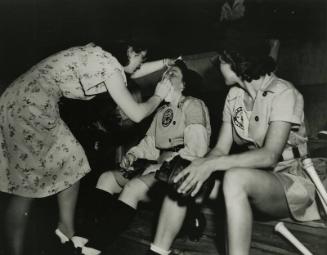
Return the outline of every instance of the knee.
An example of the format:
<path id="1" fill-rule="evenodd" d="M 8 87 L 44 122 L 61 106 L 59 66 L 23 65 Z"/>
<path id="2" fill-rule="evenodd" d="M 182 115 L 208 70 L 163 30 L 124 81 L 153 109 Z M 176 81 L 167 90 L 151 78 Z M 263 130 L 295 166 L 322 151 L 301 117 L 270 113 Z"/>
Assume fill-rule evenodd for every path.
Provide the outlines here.
<path id="1" fill-rule="evenodd" d="M 145 199 L 148 188 L 144 182 L 137 178 L 135 178 L 131 180 L 125 185 L 120 197 L 121 200 L 128 200 L 141 201 Z"/>
<path id="2" fill-rule="evenodd" d="M 98 180 L 96 187 L 97 188 L 108 192 L 112 194 L 119 193 L 121 190 L 122 189 L 118 184 L 112 171 L 109 171 L 102 173 Z"/>
<path id="3" fill-rule="evenodd" d="M 223 183 L 223 191 L 225 199 L 226 200 L 230 199 L 234 199 L 241 196 L 247 195 L 247 187 L 249 182 L 248 182 L 250 175 L 248 170 L 246 169 L 241 169 L 237 168 L 233 169 L 227 170 L 224 176 Z"/>

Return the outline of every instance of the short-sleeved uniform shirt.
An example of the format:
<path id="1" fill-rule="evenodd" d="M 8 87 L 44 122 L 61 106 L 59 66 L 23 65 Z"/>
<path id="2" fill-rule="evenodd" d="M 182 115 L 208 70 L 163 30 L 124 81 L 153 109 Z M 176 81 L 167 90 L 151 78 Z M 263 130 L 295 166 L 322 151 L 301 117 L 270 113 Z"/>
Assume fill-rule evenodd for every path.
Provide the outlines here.
<path id="1" fill-rule="evenodd" d="M 304 122 L 304 104 L 302 95 L 288 82 L 277 77 L 273 74 L 265 77 L 264 81 L 256 96 L 252 111 L 247 111 L 244 105 L 244 97 L 245 91 L 238 87 L 232 87 L 227 96 L 223 113 L 223 121 L 232 124 L 233 134 L 233 140 L 240 145 L 246 145 L 249 149 L 260 148 L 264 146 L 265 139 L 270 123 L 274 121 L 284 121 L 292 124 L 290 133 L 286 144 L 282 154 L 282 161 L 272 170 L 283 185 L 291 213 L 294 218 L 298 220 L 312 220 L 320 218 L 315 200 L 315 189 L 313 184 L 307 177 L 302 168 L 300 160 L 295 158 L 292 148 L 297 147 L 301 156 L 307 155 L 307 140 Z"/>
<path id="2" fill-rule="evenodd" d="M 110 82 L 111 76 L 118 71 L 126 81 L 123 68 L 112 55 L 92 43 L 84 46 L 71 48 L 57 53 L 45 59 L 34 66 L 14 81 L 1 96 L 0 101 L 0 191 L 27 197 L 43 197 L 55 194 L 71 186 L 91 170 L 82 147 L 60 117 L 58 103 L 60 97 L 87 100 L 93 98 L 96 94 L 107 92 L 107 87 Z"/>
<path id="3" fill-rule="evenodd" d="M 184 136 L 185 128 L 193 124 L 199 124 L 205 127 L 207 131 L 209 137 L 210 137 L 211 131 L 209 116 L 207 109 L 204 103 L 200 100 L 196 98 L 191 97 L 187 97 L 176 106 L 170 104 L 162 106 L 157 112 L 150 128 L 146 134 L 155 137 L 155 145 L 157 149 L 167 149 L 175 146 L 184 144 Z"/>
<path id="4" fill-rule="evenodd" d="M 162 105 L 157 111 L 147 132 L 145 137 L 141 140 L 139 144 L 131 148 L 128 152 L 134 154 L 138 158 L 144 158 L 158 161 L 158 163 L 149 167 L 138 177 L 149 187 L 157 182 L 153 173 L 158 170 L 163 161 L 169 160 L 177 154 L 188 161 L 198 157 L 203 157 L 208 152 L 211 132 L 211 128 L 208 109 L 202 100 L 189 96 L 181 99 L 178 105 L 168 104 Z M 122 186 L 126 184 L 128 180 L 121 178 L 121 174 L 116 174 L 116 180 Z M 169 150 L 176 146 L 180 147 L 175 152 Z M 178 146 L 186 146 L 183 148 Z"/>

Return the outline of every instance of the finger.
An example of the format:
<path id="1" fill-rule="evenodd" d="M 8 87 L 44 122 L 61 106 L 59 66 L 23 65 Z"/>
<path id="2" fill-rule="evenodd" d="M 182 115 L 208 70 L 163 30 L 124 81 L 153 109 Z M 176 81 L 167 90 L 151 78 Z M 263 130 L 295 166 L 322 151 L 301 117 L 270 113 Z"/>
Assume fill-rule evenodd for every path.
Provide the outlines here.
<path id="1" fill-rule="evenodd" d="M 123 168 L 124 168 L 126 164 L 125 163 L 125 159 L 123 158 L 120 164 L 120 167 Z"/>
<path id="2" fill-rule="evenodd" d="M 197 183 L 194 190 L 192 191 L 191 196 L 193 197 L 198 193 L 202 186 L 202 183 L 201 182 L 197 182 Z"/>
<path id="3" fill-rule="evenodd" d="M 188 186 L 189 186 L 193 179 L 193 176 L 189 175 L 188 175 L 186 179 L 183 181 L 178 190 L 180 194 L 181 193 L 185 193 L 185 190 L 186 192 Z"/>
<path id="4" fill-rule="evenodd" d="M 193 190 L 196 185 L 196 183 L 197 183 L 194 179 L 190 181 L 185 187 L 183 191 L 184 194 L 188 194 Z"/>
<path id="5" fill-rule="evenodd" d="M 176 183 L 187 174 L 189 173 L 188 168 L 186 168 L 180 172 L 174 179 L 173 182 Z"/>

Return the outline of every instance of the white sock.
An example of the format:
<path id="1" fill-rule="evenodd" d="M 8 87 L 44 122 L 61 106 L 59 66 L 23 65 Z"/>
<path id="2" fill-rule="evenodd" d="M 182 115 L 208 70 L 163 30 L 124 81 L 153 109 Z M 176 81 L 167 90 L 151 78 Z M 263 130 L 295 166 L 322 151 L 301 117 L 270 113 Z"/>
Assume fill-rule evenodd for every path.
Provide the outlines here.
<path id="1" fill-rule="evenodd" d="M 150 250 L 151 250 L 161 255 L 169 255 L 171 251 L 169 249 L 168 251 L 161 248 L 157 246 L 152 243 L 151 242 Z"/>
<path id="2" fill-rule="evenodd" d="M 69 241 L 69 238 L 65 235 L 57 228 L 55 231 L 55 233 L 59 238 L 61 243 L 65 243 Z"/>

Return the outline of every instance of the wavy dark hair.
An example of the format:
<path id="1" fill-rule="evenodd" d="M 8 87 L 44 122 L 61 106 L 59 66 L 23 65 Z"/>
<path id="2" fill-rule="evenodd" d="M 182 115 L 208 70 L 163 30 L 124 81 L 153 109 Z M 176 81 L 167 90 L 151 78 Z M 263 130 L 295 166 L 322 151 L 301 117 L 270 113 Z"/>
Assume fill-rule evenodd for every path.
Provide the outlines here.
<path id="1" fill-rule="evenodd" d="M 198 89 L 201 85 L 202 81 L 202 77 L 196 72 L 188 68 L 186 64 L 183 60 L 179 60 L 179 59 L 175 61 L 174 66 L 178 67 L 180 69 L 183 76 L 183 80 L 185 84 L 185 87 L 183 91 L 183 95 L 188 96 L 196 96 Z"/>
<path id="2" fill-rule="evenodd" d="M 127 56 L 127 51 L 129 47 L 132 47 L 133 51 L 137 53 L 139 53 L 143 51 L 148 51 L 148 45 L 144 44 L 141 43 L 136 41 L 131 40 L 129 41 L 122 41 L 116 42 L 111 44 L 106 47 L 101 47 L 105 50 L 111 53 L 119 62 L 122 66 L 127 66 L 129 63 L 128 54 Z"/>
<path id="3" fill-rule="evenodd" d="M 218 45 L 218 52 L 221 60 L 231 65 L 232 70 L 243 80 L 249 82 L 258 79 L 262 76 L 267 74 L 271 74 L 276 68 L 276 64 L 273 58 L 269 56 L 270 47 L 267 40 L 254 34 L 249 32 L 249 34 L 243 35 L 242 33 L 234 35 L 231 35 Z"/>

